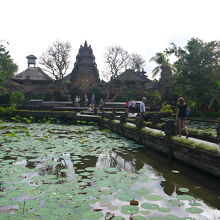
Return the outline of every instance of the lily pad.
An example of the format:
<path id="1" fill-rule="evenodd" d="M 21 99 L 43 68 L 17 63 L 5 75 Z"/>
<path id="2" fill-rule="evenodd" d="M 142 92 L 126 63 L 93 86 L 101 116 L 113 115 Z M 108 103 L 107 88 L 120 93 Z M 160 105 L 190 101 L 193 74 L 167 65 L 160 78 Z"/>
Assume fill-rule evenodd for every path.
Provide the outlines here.
<path id="1" fill-rule="evenodd" d="M 188 192 L 190 190 L 187 188 L 179 188 L 178 190 L 181 192 Z"/>
<path id="2" fill-rule="evenodd" d="M 186 208 L 186 210 L 188 213 L 195 214 L 199 214 L 203 212 L 203 209 L 195 207 L 190 207 L 192 208 Z"/>
<path id="3" fill-rule="evenodd" d="M 176 196 L 178 200 L 192 200 L 195 198 L 189 195 L 178 195 Z"/>
<path id="4" fill-rule="evenodd" d="M 128 215 L 133 214 L 137 214 L 139 212 L 139 208 L 137 206 L 125 205 L 121 207 L 121 212 L 125 214 L 130 214 Z"/>
<path id="5" fill-rule="evenodd" d="M 159 201 L 163 199 L 161 196 L 157 195 L 148 195 L 144 197 L 146 200 L 153 201 Z"/>
<path id="6" fill-rule="evenodd" d="M 159 208 L 159 205 L 150 203 L 142 203 L 141 206 L 142 208 L 151 210 L 155 210 Z"/>

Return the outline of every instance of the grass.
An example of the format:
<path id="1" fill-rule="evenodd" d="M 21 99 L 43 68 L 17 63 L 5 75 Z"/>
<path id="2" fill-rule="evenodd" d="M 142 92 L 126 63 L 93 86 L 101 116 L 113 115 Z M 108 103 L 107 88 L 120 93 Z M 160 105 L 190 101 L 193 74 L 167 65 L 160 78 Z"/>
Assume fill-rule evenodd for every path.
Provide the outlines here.
<path id="1" fill-rule="evenodd" d="M 218 153 L 219 155 L 219 152 L 217 148 L 209 145 L 207 144 L 194 142 L 194 141 L 187 139 L 175 136 L 171 138 L 173 141 L 187 145 L 188 145 L 192 147 L 198 148 L 203 150 L 215 153 Z"/>

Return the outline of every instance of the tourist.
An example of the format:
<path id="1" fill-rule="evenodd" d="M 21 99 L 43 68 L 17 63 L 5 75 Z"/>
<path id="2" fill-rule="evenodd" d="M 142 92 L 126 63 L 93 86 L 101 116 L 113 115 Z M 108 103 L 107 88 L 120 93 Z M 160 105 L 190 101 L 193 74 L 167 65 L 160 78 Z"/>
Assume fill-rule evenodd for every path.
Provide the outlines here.
<path id="1" fill-rule="evenodd" d="M 103 99 L 101 98 L 99 102 L 99 108 L 102 112 L 103 110 L 103 108 L 105 103 Z"/>
<path id="2" fill-rule="evenodd" d="M 84 96 L 84 105 L 87 106 L 88 104 L 88 98 L 86 93 Z"/>
<path id="3" fill-rule="evenodd" d="M 178 100 L 177 110 L 176 115 L 176 120 L 178 125 L 179 131 L 179 135 L 181 138 L 182 132 L 183 131 L 184 131 L 186 135 L 186 138 L 188 138 L 188 133 L 186 129 L 186 122 L 185 124 L 186 118 L 186 112 L 189 111 L 189 107 L 188 106 L 185 102 L 184 98 L 182 97 L 181 96 Z"/>
<path id="4" fill-rule="evenodd" d="M 93 109 L 95 106 L 95 95 L 93 94 L 91 98 L 91 105 Z"/>
<path id="5" fill-rule="evenodd" d="M 140 112 L 143 119 L 144 117 L 144 113 L 146 112 L 146 108 L 145 103 L 147 99 L 144 97 L 142 97 L 142 101 L 140 103 Z"/>
<path id="6" fill-rule="evenodd" d="M 79 105 L 80 98 L 77 96 L 75 98 L 75 106 L 78 107 Z"/>
<path id="7" fill-rule="evenodd" d="M 129 110 L 129 101 L 126 101 L 125 104 L 125 111 L 128 116 Z"/>
<path id="8" fill-rule="evenodd" d="M 128 103 L 128 108 L 130 114 L 132 111 L 132 100 L 130 99 Z"/>
<path id="9" fill-rule="evenodd" d="M 89 104 L 88 110 L 89 112 L 93 112 L 92 104 Z"/>
<path id="10" fill-rule="evenodd" d="M 133 99 L 131 102 L 131 110 L 133 114 L 135 113 L 136 103 Z"/>

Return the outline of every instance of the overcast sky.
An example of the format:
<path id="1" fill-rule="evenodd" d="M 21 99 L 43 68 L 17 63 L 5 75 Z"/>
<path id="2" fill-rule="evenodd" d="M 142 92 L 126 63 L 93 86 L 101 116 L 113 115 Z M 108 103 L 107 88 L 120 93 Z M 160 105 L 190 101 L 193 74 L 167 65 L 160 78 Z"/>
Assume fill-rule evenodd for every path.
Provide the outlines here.
<path id="1" fill-rule="evenodd" d="M 107 46 L 117 45 L 121 46 L 130 53 L 135 52 L 142 55 L 146 61 L 146 68 L 147 74 L 151 79 L 151 70 L 155 67 L 155 63 L 149 63 L 149 59 L 157 52 L 161 52 L 173 42 L 180 46 L 185 46 L 187 41 L 192 37 L 197 37 L 205 41 L 219 40 L 220 36 L 220 0 L 39 0 L 35 1 L 31 0 L 0 0 L 0 41 L 8 41 L 10 44 L 6 46 L 15 62 L 19 65 L 19 72 L 27 68 L 26 56 L 32 54 L 39 58 L 47 49 L 53 43 L 57 40 L 70 42 L 72 47 L 70 72 L 72 69 L 75 61 L 75 57 L 81 44 L 86 40 L 92 46 L 96 61 L 100 74 L 104 69 L 103 55 Z"/>

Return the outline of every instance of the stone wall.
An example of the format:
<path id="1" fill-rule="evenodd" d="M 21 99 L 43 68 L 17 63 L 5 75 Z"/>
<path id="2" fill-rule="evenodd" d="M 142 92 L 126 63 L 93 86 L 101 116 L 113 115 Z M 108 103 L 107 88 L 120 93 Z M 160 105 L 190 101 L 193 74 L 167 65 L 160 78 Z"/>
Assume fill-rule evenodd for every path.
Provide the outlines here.
<path id="1" fill-rule="evenodd" d="M 120 134 L 125 136 L 130 139 L 134 140 L 140 144 L 142 144 L 149 148 L 168 155 L 170 158 L 174 158 L 188 165 L 215 176 L 220 177 L 220 151 L 216 152 L 211 151 L 202 149 L 197 147 L 194 147 L 189 144 L 183 143 L 178 142 L 174 140 L 169 136 L 165 135 L 158 135 L 157 133 L 149 132 L 145 132 L 144 129 L 138 128 L 134 125 L 131 125 L 122 121 L 120 124 L 120 121 L 112 120 L 104 118 L 100 118 L 100 125 L 104 126 Z"/>

